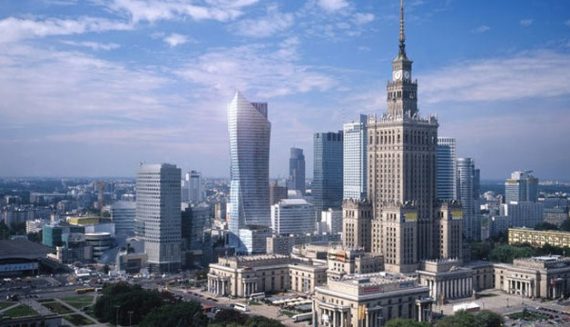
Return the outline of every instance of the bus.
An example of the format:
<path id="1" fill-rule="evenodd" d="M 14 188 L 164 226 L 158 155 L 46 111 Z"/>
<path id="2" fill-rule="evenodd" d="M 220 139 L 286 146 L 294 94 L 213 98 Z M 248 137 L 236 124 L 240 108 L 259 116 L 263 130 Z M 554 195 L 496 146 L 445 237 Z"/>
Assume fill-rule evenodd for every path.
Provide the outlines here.
<path id="1" fill-rule="evenodd" d="M 234 303 L 231 305 L 233 308 L 233 309 L 244 312 L 248 312 L 249 311 L 249 307 L 245 304 L 239 303 Z"/>
<path id="2" fill-rule="evenodd" d="M 312 319 L 313 313 L 311 312 L 306 312 L 308 313 L 303 313 L 292 316 L 292 318 L 294 322 L 307 321 Z"/>
<path id="3" fill-rule="evenodd" d="M 75 290 L 77 294 L 83 294 L 91 292 L 94 292 L 95 290 L 96 289 L 91 287 L 89 288 L 80 288 Z"/>
<path id="4" fill-rule="evenodd" d="M 253 293 L 250 295 L 250 299 L 258 299 L 260 300 L 265 299 L 265 294 L 264 292 L 260 292 L 258 293 Z"/>

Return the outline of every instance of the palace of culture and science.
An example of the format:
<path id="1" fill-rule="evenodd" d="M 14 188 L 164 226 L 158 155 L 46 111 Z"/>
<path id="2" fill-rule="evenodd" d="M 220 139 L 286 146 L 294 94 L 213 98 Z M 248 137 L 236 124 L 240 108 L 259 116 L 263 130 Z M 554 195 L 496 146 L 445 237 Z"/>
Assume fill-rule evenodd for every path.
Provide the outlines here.
<path id="1" fill-rule="evenodd" d="M 461 221 L 457 223 L 455 228 L 448 226 L 449 221 L 441 222 L 436 193 L 436 155 L 438 123 L 435 117 L 421 117 L 418 111 L 417 98 L 417 81 L 412 80 L 412 61 L 408 58 L 405 47 L 404 14 L 402 5 L 400 15 L 399 53 L 392 63 L 392 79 L 387 86 L 387 112 L 378 117 L 370 117 L 368 121 L 368 174 L 369 196 L 375 217 L 372 222 L 372 252 L 383 254 L 387 271 L 404 272 L 412 272 L 418 269 L 418 262 L 422 260 L 440 258 L 442 253 L 461 253 L 460 249 L 453 250 L 441 249 L 442 243 L 448 246 L 461 247 Z M 456 229 L 456 242 L 440 239 L 446 236 L 448 228 Z M 457 221 L 461 216 L 461 211 L 459 207 L 453 209 Z"/>

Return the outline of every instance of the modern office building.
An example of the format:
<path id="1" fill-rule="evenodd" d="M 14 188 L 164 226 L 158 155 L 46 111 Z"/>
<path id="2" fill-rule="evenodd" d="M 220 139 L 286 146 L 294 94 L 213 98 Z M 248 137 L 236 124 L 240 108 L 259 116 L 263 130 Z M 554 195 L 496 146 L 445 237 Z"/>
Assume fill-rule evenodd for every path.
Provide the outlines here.
<path id="1" fill-rule="evenodd" d="M 508 216 L 509 226 L 512 227 L 524 227 L 533 228 L 539 223 L 543 222 L 544 211 L 544 207 L 542 203 L 532 202 L 512 202 L 508 204 L 502 204 L 500 208 L 500 216 Z"/>
<path id="2" fill-rule="evenodd" d="M 110 209 L 111 217 L 112 222 L 115 224 L 115 233 L 118 235 L 132 236 L 134 233 L 134 229 L 136 214 L 136 202 L 132 201 L 117 201 L 112 204 Z"/>
<path id="3" fill-rule="evenodd" d="M 367 170 L 367 115 L 360 115 L 359 121 L 344 124 L 343 131 L 343 199 L 348 199 L 363 200 L 367 198 L 366 186 L 367 180 L 366 174 Z"/>
<path id="4" fill-rule="evenodd" d="M 186 174 L 185 178 L 188 189 L 188 202 L 195 204 L 199 203 L 204 201 L 205 195 L 204 182 L 200 172 L 193 170 Z"/>
<path id="5" fill-rule="evenodd" d="M 273 232 L 269 226 L 248 225 L 239 230 L 240 248 L 238 248 L 238 254 L 261 254 L 266 253 L 267 249 L 267 238 L 272 236 Z"/>
<path id="6" fill-rule="evenodd" d="M 343 246 L 350 249 L 362 249 L 367 252 L 371 252 L 371 239 L 372 205 L 366 200 L 351 199 L 343 201 L 342 209 L 343 213 Z"/>
<path id="7" fill-rule="evenodd" d="M 270 204 L 272 205 L 276 204 L 283 199 L 287 199 L 288 197 L 288 187 L 279 185 L 277 181 L 275 181 L 270 185 L 269 190 L 269 194 Z"/>
<path id="8" fill-rule="evenodd" d="M 212 215 L 211 207 L 205 203 L 201 203 L 199 204 L 187 207 L 182 213 L 181 219 L 182 233 L 182 239 L 183 237 L 187 249 L 194 250 L 200 250 L 204 241 L 204 234 L 205 230 L 211 227 Z"/>
<path id="9" fill-rule="evenodd" d="M 249 225 L 262 226 L 270 226 L 269 172 L 269 158 L 271 125 L 268 119 L 268 110 L 267 103 L 251 103 L 237 91 L 228 108 L 228 126 L 230 145 L 231 179 L 227 221 L 231 233 L 229 242 L 230 246 L 237 248 L 238 252 L 244 250 L 243 242 L 239 241 L 240 230 Z"/>
<path id="10" fill-rule="evenodd" d="M 418 111 L 417 94 L 418 83 L 412 77 L 412 61 L 407 57 L 405 43 L 403 7 L 400 22 L 399 52 L 392 62 L 392 79 L 387 86 L 387 112 L 377 116 L 370 116 L 368 122 L 368 196 L 372 204 L 375 219 L 379 219 L 376 224 L 376 234 L 373 238 L 373 244 L 385 244 L 384 248 L 395 246 L 396 252 L 383 253 L 387 270 L 390 264 L 395 271 L 411 270 L 415 271 L 420 260 L 438 257 L 439 252 L 437 208 L 436 189 L 436 158 L 438 122 L 436 116 L 422 117 Z M 407 249 L 400 248 L 394 243 L 398 238 Z M 406 257 L 388 257 L 388 254 Z M 390 224 L 389 230 L 383 227 Z M 386 238 L 394 238 L 390 242 Z"/>
<path id="11" fill-rule="evenodd" d="M 291 190 L 295 190 L 299 191 L 303 195 L 305 192 L 305 158 L 303 153 L 303 149 L 293 147 L 290 149 L 289 170 L 288 188 Z"/>
<path id="12" fill-rule="evenodd" d="M 528 201 L 531 202 L 536 202 L 538 195 L 538 179 L 532 175 L 532 171 L 516 171 L 511 174 L 511 177 L 505 181 L 505 203 Z"/>
<path id="13" fill-rule="evenodd" d="M 172 164 L 141 164 L 138 170 L 136 188 L 136 219 L 142 225 L 144 244 L 144 251 L 148 257 L 148 262 L 150 270 L 159 272 L 174 271 L 180 268 L 181 260 L 181 170 Z"/>
<path id="14" fill-rule="evenodd" d="M 318 223 L 318 232 L 321 234 L 329 234 L 334 235 L 342 233 L 343 224 L 342 217 L 343 214 L 341 209 L 334 209 L 330 208 L 321 212 L 321 219 Z"/>
<path id="15" fill-rule="evenodd" d="M 441 201 L 449 201 L 457 199 L 457 189 L 456 185 L 457 181 L 456 154 L 456 142 L 455 138 L 445 137 L 438 137 L 437 151 L 436 155 L 437 159 L 436 182 L 437 186 L 437 199 Z"/>
<path id="16" fill-rule="evenodd" d="M 557 226 L 560 227 L 563 223 L 569 219 L 569 214 L 568 207 L 558 207 L 548 208 L 544 207 L 543 217 L 543 221 Z"/>
<path id="17" fill-rule="evenodd" d="M 315 133 L 313 138 L 314 154 L 314 166 L 313 179 L 311 189 L 316 212 L 320 212 L 329 208 L 340 208 L 343 196 L 343 131 L 336 133 L 332 132 L 322 133 Z"/>
<path id="18" fill-rule="evenodd" d="M 477 195 L 474 194 L 475 170 L 474 161 L 470 158 L 457 158 L 457 181 L 458 199 L 461 203 L 463 208 L 463 231 L 467 240 L 480 240 L 481 226 L 480 216 L 476 200 Z"/>
<path id="19" fill-rule="evenodd" d="M 274 232 L 279 235 L 302 234 L 313 233 L 315 229 L 314 216 L 315 218 L 314 205 L 303 199 L 284 199 L 271 206 L 271 227 Z"/>

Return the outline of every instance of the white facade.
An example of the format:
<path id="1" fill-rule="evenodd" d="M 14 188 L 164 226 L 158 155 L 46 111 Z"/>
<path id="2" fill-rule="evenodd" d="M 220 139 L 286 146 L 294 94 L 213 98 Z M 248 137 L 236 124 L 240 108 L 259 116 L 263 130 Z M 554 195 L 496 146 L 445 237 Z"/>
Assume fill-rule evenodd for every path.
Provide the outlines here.
<path id="1" fill-rule="evenodd" d="M 237 91 L 228 108 L 228 126 L 230 145 L 231 180 L 227 219 L 230 232 L 230 245 L 235 247 L 240 251 L 244 250 L 244 245 L 239 239 L 239 230 L 249 225 L 262 226 L 270 226 L 269 175 L 269 151 L 271 126 L 267 116 L 267 103 L 251 103 Z"/>
<path id="2" fill-rule="evenodd" d="M 345 124 L 343 126 L 344 139 L 343 140 L 343 199 L 351 199 L 362 200 L 367 197 L 367 189 L 366 185 L 367 179 L 366 175 L 367 167 L 367 115 L 360 115 L 359 121 Z"/>
<path id="3" fill-rule="evenodd" d="M 456 142 L 455 138 L 445 137 L 438 137 L 437 153 L 436 154 L 437 158 L 436 173 L 437 197 L 440 200 L 444 201 L 457 200 L 457 178 L 456 155 Z"/>
<path id="4" fill-rule="evenodd" d="M 342 233 L 342 210 L 329 208 L 329 209 L 321 212 L 321 221 L 317 224 L 319 224 L 319 233 L 324 234 L 324 233 L 331 234 L 337 234 Z"/>
<path id="5" fill-rule="evenodd" d="M 181 212 L 180 208 L 181 198 L 181 170 L 174 165 L 168 164 L 142 164 L 138 170 L 136 189 L 136 219 L 141 225 L 145 242 L 145 252 L 148 256 L 148 262 L 153 270 L 166 271 L 178 269 L 181 262 Z"/>
<path id="6" fill-rule="evenodd" d="M 126 235 L 131 236 L 134 232 L 134 227 L 136 215 L 136 202 L 130 201 L 117 201 L 112 204 L 110 210 L 111 214 L 111 218 L 115 226 L 115 233 L 118 235 Z"/>
<path id="7" fill-rule="evenodd" d="M 283 199 L 271 207 L 271 227 L 274 232 L 281 235 L 298 234 L 314 233 L 314 222 L 315 212 L 314 206 L 303 199 Z"/>

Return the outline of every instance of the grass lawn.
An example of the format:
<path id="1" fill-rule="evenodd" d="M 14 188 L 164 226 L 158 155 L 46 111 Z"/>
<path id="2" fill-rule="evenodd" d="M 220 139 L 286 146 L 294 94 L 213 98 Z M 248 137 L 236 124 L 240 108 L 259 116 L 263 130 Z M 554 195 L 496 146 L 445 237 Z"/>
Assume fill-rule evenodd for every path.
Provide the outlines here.
<path id="1" fill-rule="evenodd" d="M 81 309 L 86 306 L 90 306 L 93 302 L 93 296 L 89 295 L 80 295 L 82 296 L 78 296 L 66 297 L 62 299 L 62 300 L 68 304 L 76 308 Z"/>
<path id="2" fill-rule="evenodd" d="M 81 326 L 94 324 L 94 322 L 88 319 L 81 315 L 77 314 L 72 314 L 62 317 L 66 320 L 77 326 Z"/>
<path id="3" fill-rule="evenodd" d="M 60 303 L 56 302 L 49 302 L 45 303 L 42 303 L 43 306 L 58 314 L 63 314 L 72 313 L 72 310 L 69 309 Z"/>
<path id="4" fill-rule="evenodd" d="M 12 318 L 28 316 L 32 316 L 37 315 L 37 312 L 27 305 L 21 304 L 20 305 L 4 312 L 2 313 L 5 315 Z"/>
<path id="5" fill-rule="evenodd" d="M 0 301 L 0 310 L 4 309 L 11 306 L 15 304 L 17 304 L 17 302 L 8 302 Z"/>

